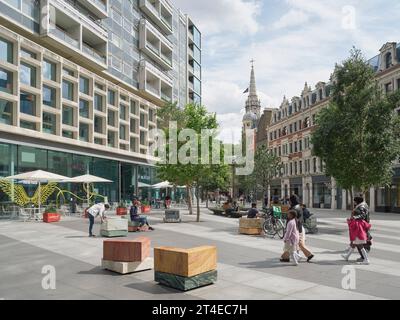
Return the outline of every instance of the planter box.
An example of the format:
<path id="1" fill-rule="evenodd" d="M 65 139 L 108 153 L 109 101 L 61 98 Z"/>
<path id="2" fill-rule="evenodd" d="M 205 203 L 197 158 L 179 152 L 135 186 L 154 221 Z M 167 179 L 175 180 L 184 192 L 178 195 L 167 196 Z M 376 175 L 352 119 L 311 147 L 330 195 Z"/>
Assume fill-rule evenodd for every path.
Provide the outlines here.
<path id="1" fill-rule="evenodd" d="M 182 276 L 155 271 L 155 281 L 163 285 L 182 291 L 186 291 L 191 290 L 208 285 L 214 284 L 217 280 L 217 272 L 218 271 L 214 270 L 191 277 L 182 277 Z"/>
<path id="2" fill-rule="evenodd" d="M 101 230 L 100 234 L 101 234 L 102 237 L 110 238 L 119 237 L 127 237 L 128 233 L 128 230 L 121 231 L 123 230 L 111 231 Z"/>
<path id="3" fill-rule="evenodd" d="M 151 206 L 149 205 L 142 205 L 141 208 L 141 213 L 143 214 L 147 214 L 151 212 Z"/>
<path id="4" fill-rule="evenodd" d="M 116 215 L 120 216 L 124 216 L 127 215 L 128 211 L 128 209 L 126 208 L 117 208 L 116 211 Z"/>
<path id="5" fill-rule="evenodd" d="M 261 235 L 263 231 L 263 229 L 261 228 L 239 228 L 239 234 L 248 235 Z"/>
<path id="6" fill-rule="evenodd" d="M 239 221 L 239 227 L 242 228 L 257 228 L 262 229 L 263 225 L 265 221 L 264 219 L 250 218 L 241 218 Z"/>
<path id="7" fill-rule="evenodd" d="M 57 213 L 44 213 L 43 216 L 43 222 L 48 223 L 59 222 L 61 218 L 61 215 Z"/>
<path id="8" fill-rule="evenodd" d="M 103 260 L 109 261 L 128 262 L 139 262 L 143 261 L 150 256 L 150 252 L 151 242 L 149 238 L 142 237 L 132 240 L 105 240 L 103 243 Z"/>
<path id="9" fill-rule="evenodd" d="M 159 247 L 154 249 L 154 257 L 155 271 L 165 273 L 186 277 L 192 277 L 210 271 L 216 270 L 217 266 L 217 250 L 215 246 L 203 246 L 198 248 L 186 249 L 182 249 L 170 247 Z"/>

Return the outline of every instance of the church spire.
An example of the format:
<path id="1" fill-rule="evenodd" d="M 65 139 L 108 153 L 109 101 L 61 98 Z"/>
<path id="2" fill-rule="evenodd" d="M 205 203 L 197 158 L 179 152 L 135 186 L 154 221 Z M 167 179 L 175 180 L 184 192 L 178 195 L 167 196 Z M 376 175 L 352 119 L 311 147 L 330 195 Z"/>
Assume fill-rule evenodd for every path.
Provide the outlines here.
<path id="1" fill-rule="evenodd" d="M 257 96 L 256 84 L 254 68 L 254 59 L 253 59 L 250 61 L 252 65 L 251 68 L 250 86 L 249 89 L 249 96 Z"/>

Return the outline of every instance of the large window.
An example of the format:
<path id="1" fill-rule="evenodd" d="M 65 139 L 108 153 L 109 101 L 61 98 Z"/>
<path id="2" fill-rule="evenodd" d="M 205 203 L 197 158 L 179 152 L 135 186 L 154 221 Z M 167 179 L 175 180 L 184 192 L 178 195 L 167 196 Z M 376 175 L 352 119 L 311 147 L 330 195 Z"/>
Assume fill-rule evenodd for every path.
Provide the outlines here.
<path id="1" fill-rule="evenodd" d="M 2 91 L 11 94 L 13 93 L 13 73 L 2 68 L 0 68 L 0 91 Z"/>
<path id="2" fill-rule="evenodd" d="M 79 104 L 79 114 L 80 116 L 85 118 L 89 118 L 89 102 L 86 100 L 80 99 Z"/>
<path id="3" fill-rule="evenodd" d="M 49 80 L 56 81 L 56 64 L 46 60 L 44 60 L 43 63 L 43 76 L 44 78 Z"/>
<path id="4" fill-rule="evenodd" d="M 111 131 L 108 131 L 107 138 L 107 145 L 110 147 L 115 147 L 116 145 L 116 137 L 115 132 Z"/>
<path id="5" fill-rule="evenodd" d="M 63 92 L 62 94 L 64 99 L 71 100 L 71 101 L 74 100 L 73 83 L 69 82 L 70 81 L 63 80 L 62 89 L 63 87 Z"/>
<path id="6" fill-rule="evenodd" d="M 385 57 L 385 65 L 386 69 L 390 68 L 392 65 L 392 55 L 390 52 L 386 54 Z"/>
<path id="7" fill-rule="evenodd" d="M 34 87 L 36 87 L 36 68 L 27 64 L 23 63 L 21 63 L 20 70 L 20 79 L 21 83 Z"/>
<path id="8" fill-rule="evenodd" d="M 39 129 L 37 129 L 38 127 L 36 123 L 28 121 L 20 120 L 20 127 L 25 129 L 37 131 Z"/>
<path id="9" fill-rule="evenodd" d="M 108 120 L 107 122 L 109 126 L 113 126 L 114 127 L 116 126 L 115 121 L 116 123 L 116 119 L 115 112 L 111 110 L 108 110 Z"/>
<path id="10" fill-rule="evenodd" d="M 79 140 L 87 142 L 89 141 L 89 125 L 85 123 L 80 123 L 79 130 Z"/>
<path id="11" fill-rule="evenodd" d="M 103 112 L 104 112 L 103 101 L 103 96 L 96 94 L 94 96 L 94 106 L 95 110 L 97 110 Z"/>
<path id="12" fill-rule="evenodd" d="M 33 59 L 37 59 L 37 54 L 33 52 L 23 48 L 22 49 L 21 47 L 20 52 L 21 57 L 31 58 Z"/>
<path id="13" fill-rule="evenodd" d="M 90 91 L 89 86 L 89 79 L 88 79 L 84 77 L 80 77 L 79 84 L 80 82 L 80 86 L 79 88 L 81 93 L 83 93 L 87 95 L 89 95 Z"/>
<path id="14" fill-rule="evenodd" d="M 43 104 L 54 108 L 56 107 L 56 89 L 45 85 L 43 85 Z"/>
<path id="15" fill-rule="evenodd" d="M 42 128 L 44 133 L 52 134 L 55 135 L 56 133 L 56 115 L 50 113 L 44 112 L 43 113 L 43 126 Z"/>
<path id="16" fill-rule="evenodd" d="M 120 105 L 120 119 L 125 120 L 126 120 L 127 113 L 126 110 L 126 106 L 122 105 Z"/>
<path id="17" fill-rule="evenodd" d="M 36 116 L 36 96 L 30 93 L 25 92 L 21 91 L 20 96 L 20 112 L 34 116 Z"/>
<path id="18" fill-rule="evenodd" d="M 12 102 L 4 100 L 5 99 L 0 99 L 0 122 L 1 124 L 5 124 L 12 125 L 13 123 L 13 106 Z"/>
<path id="19" fill-rule="evenodd" d="M 62 115 L 62 123 L 66 125 L 73 126 L 74 126 L 74 109 L 71 107 L 67 106 L 63 106 Z"/>
<path id="20" fill-rule="evenodd" d="M 13 44 L 10 42 L 1 38 L 0 39 L 0 60 L 5 61 L 11 63 L 13 63 L 14 59 L 13 58 Z"/>
<path id="21" fill-rule="evenodd" d="M 35 0 L 22 0 L 22 12 L 26 15 L 32 18 L 34 21 L 39 22 L 40 12 L 40 10 L 39 1 Z"/>
<path id="22" fill-rule="evenodd" d="M 116 106 L 115 105 L 115 92 L 111 90 L 109 90 L 108 93 L 108 104 Z"/>
<path id="23" fill-rule="evenodd" d="M 142 113 L 140 115 L 140 126 L 142 127 L 146 127 L 145 115 L 146 114 Z"/>
<path id="24" fill-rule="evenodd" d="M 97 133 L 103 134 L 104 132 L 104 127 L 103 125 L 104 121 L 102 117 L 95 116 L 94 121 L 94 131 Z"/>
<path id="25" fill-rule="evenodd" d="M 120 125 L 120 139 L 123 140 L 127 140 L 126 137 L 127 137 L 126 132 L 126 126 L 122 125 Z"/>

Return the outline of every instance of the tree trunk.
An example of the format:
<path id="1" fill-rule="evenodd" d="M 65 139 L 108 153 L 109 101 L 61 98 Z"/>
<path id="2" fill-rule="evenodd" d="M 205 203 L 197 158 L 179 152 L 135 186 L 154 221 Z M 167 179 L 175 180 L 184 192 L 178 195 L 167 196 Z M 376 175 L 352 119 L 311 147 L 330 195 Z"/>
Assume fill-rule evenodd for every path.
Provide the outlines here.
<path id="1" fill-rule="evenodd" d="M 187 198 L 189 214 L 191 215 L 193 214 L 192 201 L 191 187 L 189 186 L 187 186 Z"/>
<path id="2" fill-rule="evenodd" d="M 196 186 L 196 196 L 197 200 L 196 198 L 197 204 L 197 222 L 200 222 L 200 206 L 199 191 L 199 186 Z"/>
<path id="3" fill-rule="evenodd" d="M 209 206 L 209 202 L 208 189 L 206 189 L 206 207 L 208 210 Z"/>
<path id="4" fill-rule="evenodd" d="M 350 190 L 350 210 L 354 209 L 353 208 L 353 204 L 354 194 L 353 186 Z"/>

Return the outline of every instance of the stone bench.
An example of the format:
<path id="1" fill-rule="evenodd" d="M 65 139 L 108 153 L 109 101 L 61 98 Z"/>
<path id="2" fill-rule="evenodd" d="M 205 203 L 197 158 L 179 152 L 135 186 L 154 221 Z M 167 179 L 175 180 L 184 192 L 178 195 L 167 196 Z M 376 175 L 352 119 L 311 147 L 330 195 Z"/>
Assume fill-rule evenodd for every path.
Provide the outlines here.
<path id="1" fill-rule="evenodd" d="M 150 256 L 151 242 L 149 238 L 143 237 L 131 240 L 118 240 L 114 239 L 110 240 L 105 240 L 103 243 L 103 249 L 102 268 L 105 269 L 122 274 L 132 273 L 152 269 L 154 264 L 153 259 L 148 256 Z"/>
<path id="2" fill-rule="evenodd" d="M 119 218 L 114 218 L 108 217 L 110 218 L 105 219 L 101 226 L 101 236 L 110 238 L 115 237 L 126 237 L 128 234 L 128 221 L 127 219 L 118 217 Z"/>
<path id="3" fill-rule="evenodd" d="M 217 249 L 213 246 L 204 246 L 190 249 L 183 249 L 171 247 L 159 247 L 154 249 L 154 259 L 155 281 L 167 286 L 183 291 L 191 290 L 200 287 L 214 283 L 217 279 Z"/>
<path id="4" fill-rule="evenodd" d="M 164 218 L 163 219 L 164 223 L 180 223 L 181 221 L 180 215 L 180 211 L 178 210 L 165 210 Z"/>
<path id="5" fill-rule="evenodd" d="M 239 232 L 240 234 L 251 235 L 261 235 L 263 231 L 263 225 L 265 221 L 265 219 L 259 218 L 252 218 L 254 219 L 248 218 L 241 218 L 239 221 Z"/>

